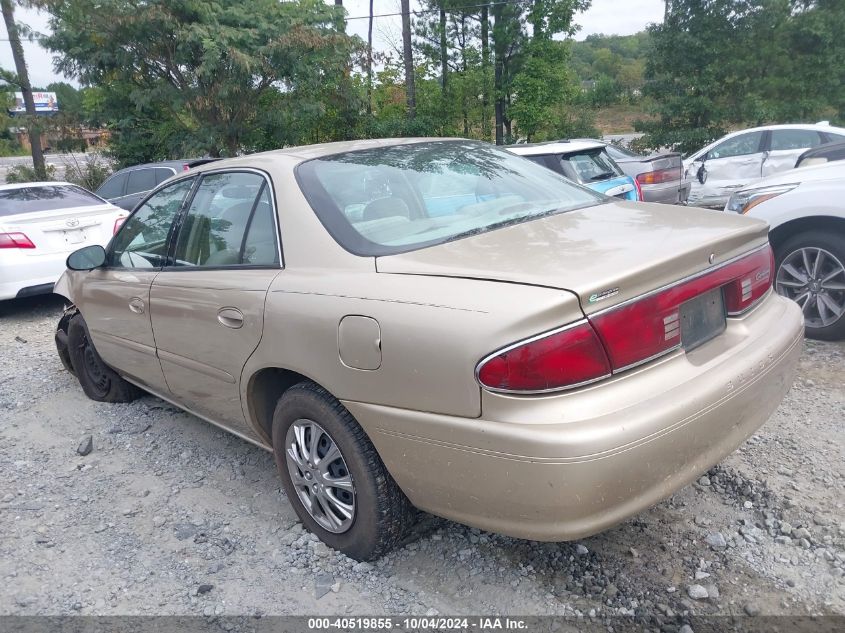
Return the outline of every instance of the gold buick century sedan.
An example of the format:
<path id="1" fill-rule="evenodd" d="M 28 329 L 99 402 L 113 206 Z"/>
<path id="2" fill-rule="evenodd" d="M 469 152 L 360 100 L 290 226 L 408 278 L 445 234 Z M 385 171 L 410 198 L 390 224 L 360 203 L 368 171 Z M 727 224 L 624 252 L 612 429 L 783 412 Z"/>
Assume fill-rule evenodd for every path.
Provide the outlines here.
<path id="1" fill-rule="evenodd" d="M 106 249 L 93 245 L 73 253 L 56 290 L 71 302 L 55 335 L 61 359 L 91 399 L 123 403 L 147 391 L 274 453 L 285 491 L 301 521 L 327 544 L 359 560 L 376 558 L 400 541 L 416 508 L 469 525 L 522 538 L 553 541 L 579 538 L 604 530 L 685 486 L 730 453 L 767 419 L 790 387 L 802 347 L 803 319 L 798 305 L 771 292 L 773 263 L 765 222 L 699 209 L 619 201 L 582 188 L 545 168 L 485 143 L 451 139 L 403 139 L 338 143 L 286 149 L 216 162 L 177 175 L 156 188 L 122 225 Z"/>

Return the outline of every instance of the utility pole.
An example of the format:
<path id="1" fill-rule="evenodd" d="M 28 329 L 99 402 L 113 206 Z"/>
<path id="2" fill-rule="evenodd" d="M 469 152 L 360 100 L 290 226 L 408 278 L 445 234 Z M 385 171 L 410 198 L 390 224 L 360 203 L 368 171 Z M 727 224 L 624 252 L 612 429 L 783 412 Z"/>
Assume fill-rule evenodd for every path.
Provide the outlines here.
<path id="1" fill-rule="evenodd" d="M 41 142 L 41 130 L 36 119 L 36 113 L 32 91 L 19 32 L 14 15 L 14 6 L 12 0 L 0 0 L 0 4 L 10 43 L 15 64 L 18 81 L 22 94 L 26 112 L 28 116 L 27 130 L 30 142 L 34 170 L 38 179 L 43 180 L 47 179 L 45 162 Z"/>

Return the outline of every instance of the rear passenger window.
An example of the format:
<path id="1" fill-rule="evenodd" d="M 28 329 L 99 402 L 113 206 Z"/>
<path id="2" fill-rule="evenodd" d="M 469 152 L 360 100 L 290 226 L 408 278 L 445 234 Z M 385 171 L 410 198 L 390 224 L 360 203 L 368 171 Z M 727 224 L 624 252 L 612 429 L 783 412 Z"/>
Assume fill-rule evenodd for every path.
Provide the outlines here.
<path id="1" fill-rule="evenodd" d="M 154 168 L 156 184 L 160 184 L 169 178 L 174 175 L 174 171 L 170 169 L 164 168 Z"/>
<path id="2" fill-rule="evenodd" d="M 99 187 L 95 193 L 102 198 L 109 199 L 115 198 L 123 196 L 127 178 L 127 173 L 118 173 L 108 179 Z"/>
<path id="3" fill-rule="evenodd" d="M 242 264 L 250 265 L 279 265 L 279 252 L 276 234 L 277 234 L 275 221 L 273 216 L 274 211 L 268 186 L 265 184 L 260 195 L 244 241 Z"/>
<path id="4" fill-rule="evenodd" d="M 179 233 L 175 255 L 175 267 L 219 267 L 249 265 L 278 265 L 278 257 L 271 255 L 276 249 L 275 224 L 272 217 L 272 207 L 264 178 L 257 174 L 246 172 L 231 172 L 205 175 L 197 189 Z"/>
<path id="5" fill-rule="evenodd" d="M 156 184 L 155 174 L 153 169 L 137 169 L 129 173 L 128 183 L 126 193 L 131 194 L 148 191 L 154 188 Z"/>
<path id="6" fill-rule="evenodd" d="M 815 147 L 822 143 L 819 133 L 811 130 L 805 130 L 796 129 L 792 130 L 776 130 L 772 131 L 771 144 L 771 150 L 786 150 L 805 149 Z"/>

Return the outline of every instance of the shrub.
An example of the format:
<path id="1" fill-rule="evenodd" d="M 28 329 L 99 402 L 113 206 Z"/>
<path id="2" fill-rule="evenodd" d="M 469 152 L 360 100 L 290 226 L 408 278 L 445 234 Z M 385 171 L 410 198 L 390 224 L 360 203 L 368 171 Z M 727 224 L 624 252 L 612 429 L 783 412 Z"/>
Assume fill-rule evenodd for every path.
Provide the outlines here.
<path id="1" fill-rule="evenodd" d="M 43 180 L 37 176 L 33 165 L 21 164 L 17 164 L 10 167 L 6 175 L 6 183 L 13 184 L 31 182 L 37 182 Z M 54 180 L 56 171 L 55 166 L 47 164 L 46 167 L 46 180 Z"/>
<path id="2" fill-rule="evenodd" d="M 72 163 L 67 164 L 65 171 L 65 180 L 82 187 L 90 191 L 94 191 L 111 175 L 112 171 L 111 165 L 107 161 L 97 154 L 87 155 L 80 163 L 74 156 Z"/>

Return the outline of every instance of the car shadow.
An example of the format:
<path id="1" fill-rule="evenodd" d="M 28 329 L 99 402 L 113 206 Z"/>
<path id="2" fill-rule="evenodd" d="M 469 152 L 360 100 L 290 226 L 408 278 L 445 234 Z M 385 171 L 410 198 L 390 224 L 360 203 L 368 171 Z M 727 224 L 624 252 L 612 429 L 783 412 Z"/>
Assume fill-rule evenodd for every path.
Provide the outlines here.
<path id="1" fill-rule="evenodd" d="M 0 301 L 0 319 L 5 318 L 43 318 L 61 311 L 63 307 L 67 302 L 65 298 L 56 294 L 44 294 L 30 297 Z"/>

